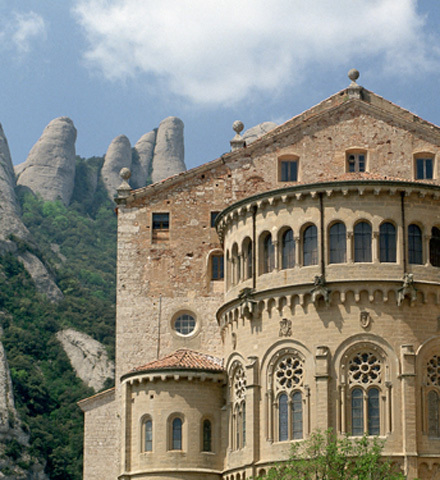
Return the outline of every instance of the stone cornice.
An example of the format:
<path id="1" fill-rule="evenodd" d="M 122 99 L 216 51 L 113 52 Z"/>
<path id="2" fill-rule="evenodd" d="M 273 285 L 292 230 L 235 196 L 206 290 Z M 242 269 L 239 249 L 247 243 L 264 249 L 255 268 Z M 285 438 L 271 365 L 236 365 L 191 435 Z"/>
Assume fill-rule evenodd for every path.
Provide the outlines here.
<path id="1" fill-rule="evenodd" d="M 128 382 L 129 384 L 146 382 L 165 381 L 180 381 L 184 380 L 189 381 L 197 380 L 204 381 L 211 381 L 215 383 L 224 383 L 226 380 L 226 376 L 225 372 L 216 372 L 200 369 L 159 369 L 155 370 L 150 370 L 130 372 L 121 376 L 120 382 Z"/>

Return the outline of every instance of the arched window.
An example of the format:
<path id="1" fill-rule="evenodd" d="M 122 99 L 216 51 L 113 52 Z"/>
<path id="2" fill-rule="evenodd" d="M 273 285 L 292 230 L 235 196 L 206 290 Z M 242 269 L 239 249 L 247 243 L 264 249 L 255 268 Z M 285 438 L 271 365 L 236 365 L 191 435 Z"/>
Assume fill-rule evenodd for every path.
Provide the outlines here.
<path id="1" fill-rule="evenodd" d="M 178 417 L 177 417 L 173 419 L 172 424 L 172 428 L 171 449 L 174 450 L 182 450 L 182 419 Z"/>
<path id="2" fill-rule="evenodd" d="M 240 261 L 238 253 L 238 247 L 236 243 L 235 242 L 232 248 L 232 285 L 236 285 L 239 282 L 240 278 Z"/>
<path id="3" fill-rule="evenodd" d="M 381 393 L 385 383 L 384 377 L 385 373 L 385 368 L 384 359 L 372 345 L 347 357 L 347 362 L 343 368 L 346 372 L 342 375 L 347 379 L 347 388 L 348 396 L 347 400 L 342 403 L 346 405 L 347 411 L 348 430 L 352 436 L 361 436 L 365 434 L 372 435 L 381 435 L 381 406 L 380 401 Z"/>
<path id="4" fill-rule="evenodd" d="M 329 263 L 342 263 L 346 261 L 346 230 L 345 225 L 341 222 L 337 222 L 330 227 L 329 234 Z"/>
<path id="5" fill-rule="evenodd" d="M 212 450 L 212 429 L 211 422 L 208 420 L 206 418 L 203 422 L 203 443 L 202 447 L 204 452 L 211 452 Z"/>
<path id="6" fill-rule="evenodd" d="M 293 268 L 295 264 L 295 242 L 292 229 L 287 229 L 283 234 L 281 240 L 281 248 L 282 260 L 281 264 L 283 269 Z"/>
<path id="7" fill-rule="evenodd" d="M 245 279 L 247 279 L 252 278 L 253 272 L 253 261 L 252 242 L 250 238 L 246 238 L 243 244 L 244 266 L 244 275 Z"/>
<path id="8" fill-rule="evenodd" d="M 430 243 L 430 262 L 432 266 L 440 267 L 440 231 L 438 228 L 434 227 L 432 229 Z"/>
<path id="9" fill-rule="evenodd" d="M 304 375 L 304 365 L 303 361 L 295 352 L 291 352 L 278 359 L 274 367 L 273 374 L 273 388 L 277 401 L 273 407 L 278 409 L 278 441 L 294 440 L 303 438 L 303 395 L 302 395 Z"/>
<path id="10" fill-rule="evenodd" d="M 232 368 L 232 374 L 230 395 L 232 400 L 231 405 L 232 411 L 230 429 L 231 434 L 230 443 L 233 449 L 237 450 L 243 448 L 246 443 L 246 378 L 244 369 L 240 362 L 236 362 Z"/>
<path id="11" fill-rule="evenodd" d="M 303 236 L 303 265 L 305 266 L 314 265 L 318 264 L 318 253 L 317 228 L 315 225 L 311 225 L 304 229 Z"/>
<path id="12" fill-rule="evenodd" d="M 381 225 L 379 230 L 380 242 L 380 262 L 396 262 L 396 228 L 392 223 L 386 222 Z"/>
<path id="13" fill-rule="evenodd" d="M 371 248 L 372 238 L 372 229 L 370 224 L 366 222 L 360 222 L 355 225 L 354 230 L 354 262 L 372 262 L 372 252 Z"/>
<path id="14" fill-rule="evenodd" d="M 263 241 L 263 273 L 267 273 L 271 272 L 274 268 L 274 258 L 275 256 L 274 251 L 274 247 L 271 236 L 270 234 L 267 234 Z"/>
<path id="15" fill-rule="evenodd" d="M 423 262 L 422 234 L 420 227 L 414 224 L 410 224 L 408 228 L 408 260 L 410 264 L 422 264 Z"/>
<path id="16" fill-rule="evenodd" d="M 218 280 L 223 280 L 224 276 L 224 257 L 222 253 L 213 253 L 210 258 L 211 268 L 211 280 L 215 281 Z"/>
<path id="17" fill-rule="evenodd" d="M 426 402 L 428 435 L 431 437 L 440 437 L 440 355 L 433 355 L 426 364 L 426 385 L 427 391 Z"/>
<path id="18" fill-rule="evenodd" d="M 143 422 L 143 451 L 147 452 L 151 452 L 152 451 L 153 443 L 153 439 L 152 422 L 151 418 L 146 418 Z"/>

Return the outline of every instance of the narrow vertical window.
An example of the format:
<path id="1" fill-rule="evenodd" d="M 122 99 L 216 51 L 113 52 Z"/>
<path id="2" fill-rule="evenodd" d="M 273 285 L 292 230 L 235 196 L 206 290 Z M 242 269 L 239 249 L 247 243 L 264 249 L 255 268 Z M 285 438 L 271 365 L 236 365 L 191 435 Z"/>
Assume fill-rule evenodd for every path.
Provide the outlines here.
<path id="1" fill-rule="evenodd" d="M 363 392 L 361 388 L 356 388 L 352 390 L 351 401 L 351 413 L 352 435 L 355 436 L 362 436 L 364 433 L 364 424 L 363 401 Z"/>
<path id="2" fill-rule="evenodd" d="M 289 228 L 282 236 L 281 246 L 282 260 L 282 269 L 293 268 L 295 263 L 295 241 L 293 235 L 293 231 Z"/>
<path id="3" fill-rule="evenodd" d="M 368 391 L 367 400 L 368 430 L 368 435 L 380 435 L 380 421 L 379 398 L 379 391 L 377 388 L 373 388 Z"/>
<path id="4" fill-rule="evenodd" d="M 224 256 L 221 254 L 213 254 L 211 257 L 211 279 L 214 280 L 223 280 L 224 276 Z"/>
<path id="5" fill-rule="evenodd" d="M 172 425 L 172 450 L 182 450 L 182 420 L 178 417 L 173 420 Z"/>
<path id="6" fill-rule="evenodd" d="M 211 422 L 208 420 L 204 420 L 203 423 L 203 451 L 206 452 L 211 452 L 212 450 L 212 429 Z"/>
<path id="7" fill-rule="evenodd" d="M 432 179 L 433 177 L 433 158 L 417 158 L 416 161 L 416 179 Z"/>
<path id="8" fill-rule="evenodd" d="M 302 396 L 301 392 L 295 392 L 292 397 L 292 438 L 294 440 L 303 438 L 303 421 L 302 400 Z"/>
<path id="9" fill-rule="evenodd" d="M 434 437 L 440 437 L 440 427 L 439 404 L 439 397 L 437 391 L 431 390 L 428 394 L 427 400 L 428 414 L 428 432 L 429 436 Z"/>
<path id="10" fill-rule="evenodd" d="M 144 451 L 149 452 L 153 451 L 152 450 L 152 422 L 151 420 L 147 420 L 144 424 Z"/>
<path id="11" fill-rule="evenodd" d="M 169 240 L 169 234 L 170 224 L 169 213 L 152 213 L 152 238 L 153 242 L 157 242 Z"/>
<path id="12" fill-rule="evenodd" d="M 294 160 L 286 161 L 280 161 L 280 181 L 285 182 L 296 182 L 298 178 L 298 161 Z"/>
<path id="13" fill-rule="evenodd" d="M 372 252 L 371 248 L 372 236 L 372 230 L 370 224 L 366 222 L 361 222 L 356 224 L 354 228 L 354 262 L 372 262 Z"/>
<path id="14" fill-rule="evenodd" d="M 317 229 L 315 225 L 311 225 L 305 229 L 303 233 L 303 266 L 316 265 L 318 262 L 317 234 Z"/>
<path id="15" fill-rule="evenodd" d="M 246 444 L 246 402 L 244 401 L 242 405 L 242 446 L 243 448 Z"/>
<path id="16" fill-rule="evenodd" d="M 396 229 L 394 225 L 388 222 L 382 224 L 379 231 L 380 241 L 380 262 L 396 262 Z"/>
<path id="17" fill-rule="evenodd" d="M 438 228 L 434 227 L 432 229 L 430 243 L 430 262 L 432 266 L 440 267 L 440 231 Z"/>
<path id="18" fill-rule="evenodd" d="M 281 394 L 279 398 L 279 404 L 278 408 L 279 412 L 279 441 L 283 441 L 288 440 L 288 398 L 286 394 Z"/>
<path id="19" fill-rule="evenodd" d="M 215 222 L 217 217 L 220 212 L 216 211 L 212 211 L 210 214 L 210 224 L 211 228 L 214 228 L 215 226 Z"/>
<path id="20" fill-rule="evenodd" d="M 421 230 L 416 224 L 411 224 L 408 228 L 408 248 L 409 264 L 423 264 L 422 234 Z"/>
<path id="21" fill-rule="evenodd" d="M 238 253 L 238 247 L 236 243 L 235 242 L 232 248 L 232 285 L 236 285 L 239 281 L 240 277 L 240 259 Z"/>
<path id="22" fill-rule="evenodd" d="M 329 251 L 330 255 L 329 262 L 332 263 L 342 263 L 346 261 L 346 229 L 344 224 L 340 222 L 334 224 L 330 227 L 329 234 Z"/>
<path id="23" fill-rule="evenodd" d="M 249 240 L 245 248 L 245 252 L 246 272 L 246 279 L 252 278 L 253 272 L 253 260 L 252 245 L 252 241 Z"/>
<path id="24" fill-rule="evenodd" d="M 271 272 L 274 268 L 274 247 L 270 233 L 264 238 L 263 245 L 263 273 L 267 273 Z"/>

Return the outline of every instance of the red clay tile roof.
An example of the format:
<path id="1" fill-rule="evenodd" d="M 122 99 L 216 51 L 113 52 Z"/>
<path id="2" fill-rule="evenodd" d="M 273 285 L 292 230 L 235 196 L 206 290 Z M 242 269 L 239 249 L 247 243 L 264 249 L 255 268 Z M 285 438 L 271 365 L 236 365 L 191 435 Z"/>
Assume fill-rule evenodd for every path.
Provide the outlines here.
<path id="1" fill-rule="evenodd" d="M 350 181 L 369 180 L 388 181 L 395 182 L 412 182 L 419 183 L 436 184 L 435 180 L 425 179 L 416 180 L 408 178 L 401 178 L 382 174 L 366 172 L 348 172 L 338 176 L 332 175 L 325 175 L 318 177 L 315 181 L 311 182 L 297 182 L 297 184 L 305 185 L 313 183 L 328 182 Z"/>
<path id="2" fill-rule="evenodd" d="M 145 365 L 134 368 L 131 372 L 154 370 L 185 370 L 189 369 L 215 371 L 220 372 L 224 371 L 223 364 L 223 360 L 214 356 L 182 348 L 169 355 L 157 360 L 151 361 Z"/>

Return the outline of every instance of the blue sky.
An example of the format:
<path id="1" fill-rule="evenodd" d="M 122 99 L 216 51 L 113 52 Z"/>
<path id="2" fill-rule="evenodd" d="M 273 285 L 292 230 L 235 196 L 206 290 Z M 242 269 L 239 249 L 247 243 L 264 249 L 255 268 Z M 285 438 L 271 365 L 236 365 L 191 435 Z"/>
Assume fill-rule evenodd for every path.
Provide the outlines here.
<path id="1" fill-rule="evenodd" d="M 171 115 L 179 116 L 185 123 L 185 158 L 188 169 L 209 161 L 229 150 L 233 120 L 242 120 L 247 128 L 264 121 L 283 122 L 349 85 L 347 71 L 354 67 L 361 72 L 359 84 L 436 124 L 440 125 L 440 2 L 436 0 L 264 0 L 0 0 L 0 121 L 7 136 L 14 164 L 22 163 L 48 123 L 57 116 L 70 116 L 78 131 L 76 150 L 83 157 L 104 154 L 113 137 L 125 133 L 133 146 L 141 135 L 158 126 L 162 119 Z"/>

